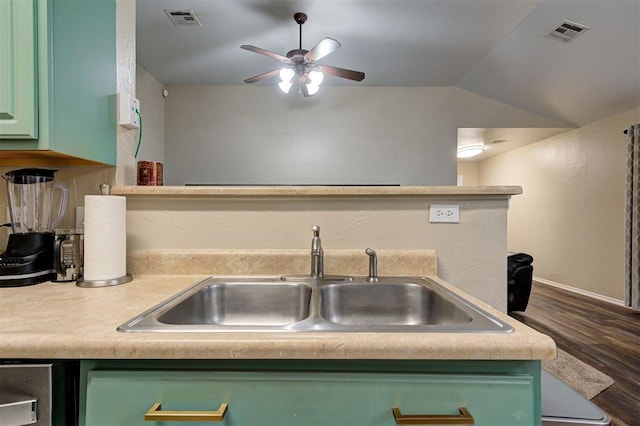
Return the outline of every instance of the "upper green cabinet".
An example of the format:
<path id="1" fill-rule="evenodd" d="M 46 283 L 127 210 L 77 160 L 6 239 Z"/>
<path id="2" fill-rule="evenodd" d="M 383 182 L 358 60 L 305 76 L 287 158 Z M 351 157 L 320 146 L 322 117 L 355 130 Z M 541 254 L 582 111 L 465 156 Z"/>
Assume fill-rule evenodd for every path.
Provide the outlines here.
<path id="1" fill-rule="evenodd" d="M 27 165 L 31 159 L 46 159 L 71 164 L 115 164 L 117 136 L 116 125 L 116 0 L 0 0 L 0 164 L 17 164 L 22 158 Z"/>
<path id="2" fill-rule="evenodd" d="M 37 91 L 36 68 L 37 63 L 36 54 L 36 0 L 0 0 L 0 138 L 33 139 L 37 138 Z"/>

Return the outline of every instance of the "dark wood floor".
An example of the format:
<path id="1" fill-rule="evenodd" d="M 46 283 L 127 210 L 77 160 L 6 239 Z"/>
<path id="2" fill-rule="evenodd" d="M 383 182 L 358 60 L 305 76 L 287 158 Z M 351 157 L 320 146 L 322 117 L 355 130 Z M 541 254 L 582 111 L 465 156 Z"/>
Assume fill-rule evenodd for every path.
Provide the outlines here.
<path id="1" fill-rule="evenodd" d="M 592 400 L 595 404 L 612 417 L 612 426 L 640 426 L 640 313 L 609 303 L 554 287 L 534 282 L 528 306 L 525 312 L 514 312 L 510 315 L 531 327 L 552 337 L 558 347 L 613 378 L 615 383 Z"/>

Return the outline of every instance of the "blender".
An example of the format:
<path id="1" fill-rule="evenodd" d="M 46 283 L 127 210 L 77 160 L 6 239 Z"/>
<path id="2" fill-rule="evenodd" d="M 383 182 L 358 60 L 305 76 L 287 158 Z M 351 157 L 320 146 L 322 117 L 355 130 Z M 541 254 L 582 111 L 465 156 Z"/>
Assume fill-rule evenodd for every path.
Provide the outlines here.
<path id="1" fill-rule="evenodd" d="M 55 237 L 52 230 L 61 220 L 65 210 L 68 189 L 63 185 L 53 184 L 55 170 L 32 168 L 8 171 L 3 177 L 6 181 L 7 187 L 9 210 L 12 232 L 9 237 L 5 252 L 0 254 L 0 287 L 7 287 L 31 285 L 55 279 L 54 254 Z M 52 220 L 54 208 L 54 193 L 60 190 L 60 195 L 58 203 L 57 216 Z"/>

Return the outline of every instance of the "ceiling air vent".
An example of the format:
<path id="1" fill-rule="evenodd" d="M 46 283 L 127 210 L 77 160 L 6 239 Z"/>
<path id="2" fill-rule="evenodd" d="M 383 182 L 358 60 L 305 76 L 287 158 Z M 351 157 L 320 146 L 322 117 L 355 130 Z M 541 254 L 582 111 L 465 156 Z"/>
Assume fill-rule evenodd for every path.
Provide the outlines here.
<path id="1" fill-rule="evenodd" d="M 169 17 L 174 24 L 178 26 L 186 25 L 201 26 L 201 24 L 193 10 L 170 10 L 164 9 L 165 12 Z"/>
<path id="2" fill-rule="evenodd" d="M 548 37 L 568 42 L 572 41 L 591 27 L 567 20 L 565 19 L 559 24 L 553 28 L 545 34 Z"/>

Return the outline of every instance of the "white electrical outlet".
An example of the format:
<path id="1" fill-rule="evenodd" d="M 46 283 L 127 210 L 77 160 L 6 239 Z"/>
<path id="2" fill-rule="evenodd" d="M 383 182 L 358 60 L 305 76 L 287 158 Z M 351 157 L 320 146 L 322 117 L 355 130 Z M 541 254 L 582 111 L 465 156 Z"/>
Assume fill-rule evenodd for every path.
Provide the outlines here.
<path id="1" fill-rule="evenodd" d="M 430 205 L 429 218 L 430 223 L 459 223 L 459 205 Z"/>
<path id="2" fill-rule="evenodd" d="M 137 113 L 140 113 L 140 101 L 132 96 L 125 94 L 118 94 L 119 102 L 119 124 L 124 127 L 130 129 L 138 129 L 140 126 L 140 118 Z"/>

